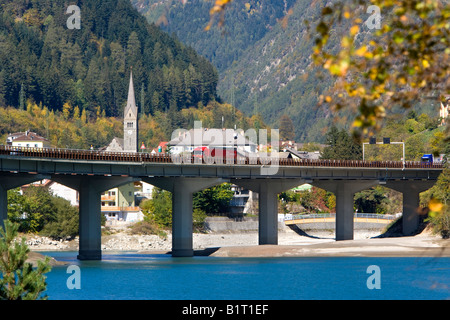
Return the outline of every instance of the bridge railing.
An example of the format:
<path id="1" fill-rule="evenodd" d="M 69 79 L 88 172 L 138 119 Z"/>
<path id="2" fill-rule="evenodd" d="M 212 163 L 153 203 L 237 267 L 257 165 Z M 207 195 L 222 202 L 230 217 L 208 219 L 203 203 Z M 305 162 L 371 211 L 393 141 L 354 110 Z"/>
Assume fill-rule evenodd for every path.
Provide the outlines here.
<path id="1" fill-rule="evenodd" d="M 275 157 L 261 157 L 257 158 L 249 157 L 226 158 L 214 157 L 197 158 L 192 155 L 177 155 L 124 152 L 116 152 L 93 150 L 63 149 L 55 148 L 20 147 L 5 145 L 0 145 L 0 155 L 20 157 L 43 158 L 73 160 L 102 161 L 131 162 L 139 162 L 143 163 L 147 162 L 166 163 L 223 164 L 254 165 L 271 165 L 288 166 L 311 167 L 324 167 L 365 168 L 404 168 L 421 168 L 440 169 L 444 166 L 440 163 L 426 163 L 418 161 L 406 161 L 403 165 L 403 161 L 372 161 L 350 160 L 301 159 L 283 159 Z"/>
<path id="2" fill-rule="evenodd" d="M 336 213 L 321 213 L 317 214 L 286 214 L 283 221 L 300 220 L 315 219 L 319 219 L 336 218 Z M 394 220 L 399 216 L 397 215 L 383 214 L 371 213 L 355 213 L 353 218 L 366 219 L 389 220 Z"/>

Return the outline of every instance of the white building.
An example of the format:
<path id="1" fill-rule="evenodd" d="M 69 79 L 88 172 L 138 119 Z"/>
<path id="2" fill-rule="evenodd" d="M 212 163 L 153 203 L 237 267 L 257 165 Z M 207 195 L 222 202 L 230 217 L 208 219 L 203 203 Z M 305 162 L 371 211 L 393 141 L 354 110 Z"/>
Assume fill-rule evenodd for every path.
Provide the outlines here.
<path id="1" fill-rule="evenodd" d="M 24 132 L 20 132 L 9 134 L 6 139 L 7 145 L 11 145 L 15 147 L 29 147 L 38 148 L 51 147 L 50 142 L 46 139 L 33 132 L 26 131 Z"/>
<path id="2" fill-rule="evenodd" d="M 67 200 L 70 201 L 71 205 L 74 206 L 79 206 L 79 196 L 78 191 L 77 191 L 66 186 L 53 181 L 49 180 L 49 190 L 56 196 L 58 196 Z"/>
<path id="3" fill-rule="evenodd" d="M 54 195 L 65 199 L 69 201 L 72 206 L 79 207 L 79 195 L 77 191 L 66 186 L 53 181 L 48 179 L 43 180 L 39 181 L 29 184 L 22 186 L 21 189 L 22 191 L 30 186 L 48 187 L 49 191 Z"/>
<path id="4" fill-rule="evenodd" d="M 231 129 L 201 128 L 186 130 L 179 130 L 172 136 L 172 140 L 168 143 L 171 154 L 179 154 L 183 152 L 192 152 L 197 147 L 205 146 L 209 148 L 232 148 L 237 150 L 237 152 L 242 154 L 249 153 L 253 153 L 257 152 L 257 144 L 248 139 L 238 130 Z"/>

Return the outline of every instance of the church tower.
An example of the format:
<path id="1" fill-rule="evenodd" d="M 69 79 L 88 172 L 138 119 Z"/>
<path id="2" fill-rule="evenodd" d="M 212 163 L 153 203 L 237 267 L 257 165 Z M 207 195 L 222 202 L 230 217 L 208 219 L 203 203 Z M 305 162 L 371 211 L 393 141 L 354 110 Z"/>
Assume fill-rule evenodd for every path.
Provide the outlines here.
<path id="1" fill-rule="evenodd" d="M 130 73 L 130 80 L 129 87 L 127 104 L 124 110 L 124 152 L 138 152 L 138 110 L 136 106 L 132 74 L 132 70 Z"/>

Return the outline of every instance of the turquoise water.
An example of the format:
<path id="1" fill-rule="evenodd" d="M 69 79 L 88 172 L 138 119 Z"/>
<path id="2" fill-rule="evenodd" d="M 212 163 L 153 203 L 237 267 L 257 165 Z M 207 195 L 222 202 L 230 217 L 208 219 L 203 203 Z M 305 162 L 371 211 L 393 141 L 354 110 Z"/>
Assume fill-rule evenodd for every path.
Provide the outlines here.
<path id="1" fill-rule="evenodd" d="M 287 258 L 233 258 L 211 257 L 175 258 L 165 255 L 145 255 L 133 253 L 103 254 L 103 261 L 80 261 L 76 259 L 77 252 L 45 252 L 57 259 L 80 267 L 80 289 L 68 289 L 67 280 L 73 273 L 67 273 L 67 266 L 54 267 L 47 275 L 47 294 L 50 300 L 83 300 L 87 299 L 108 300 L 148 300 L 253 300 L 356 299 L 390 299 L 450 299 L 450 258 L 365 258 L 361 257 Z M 369 289 L 367 285 L 368 277 L 379 275 L 380 289 Z M 374 274 L 367 272 L 370 265 L 379 266 L 379 272 Z"/>

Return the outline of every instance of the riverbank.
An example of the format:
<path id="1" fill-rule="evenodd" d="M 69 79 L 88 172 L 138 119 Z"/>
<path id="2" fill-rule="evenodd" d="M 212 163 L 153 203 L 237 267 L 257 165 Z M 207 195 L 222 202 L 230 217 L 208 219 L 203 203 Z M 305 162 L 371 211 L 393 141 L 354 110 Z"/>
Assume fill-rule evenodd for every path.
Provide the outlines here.
<path id="1" fill-rule="evenodd" d="M 355 240 L 319 242 L 306 245 L 274 245 L 221 247 L 216 250 L 205 250 L 208 255 L 219 257 L 450 257 L 450 241 L 433 236 L 419 237 L 421 236 L 410 236 L 412 237 L 390 238 L 379 238 Z"/>
<path id="2" fill-rule="evenodd" d="M 377 238 L 379 232 L 372 230 L 361 230 L 355 231 L 354 240 L 334 241 L 334 232 L 330 230 L 323 230 L 308 234 L 299 234 L 287 228 L 279 233 L 278 245 L 258 245 L 258 232 L 210 233 L 194 233 L 193 238 L 193 246 L 196 255 L 206 255 L 220 257 L 323 257 L 338 256 L 385 257 L 416 257 L 443 256 L 450 257 L 450 240 L 444 240 L 426 230 L 416 236 L 402 237 L 391 237 Z M 103 253 L 122 251 L 134 251 L 144 254 L 166 254 L 170 252 L 172 244 L 171 234 L 169 232 L 165 238 L 155 235 L 131 235 L 124 229 L 112 234 L 102 236 L 102 249 Z M 73 251 L 78 251 L 78 238 L 71 241 L 56 241 L 43 237 L 29 236 L 27 242 L 32 251 L 52 251 L 56 250 Z"/>
<path id="3" fill-rule="evenodd" d="M 168 231 L 166 236 L 150 235 L 136 235 L 130 234 L 126 227 L 121 229 L 109 230 L 107 235 L 102 235 L 102 251 L 170 251 L 172 247 L 172 235 Z M 243 231 L 241 232 L 219 232 L 193 233 L 193 244 L 194 250 L 200 250 L 211 247 L 250 246 L 254 246 L 258 245 L 258 231 Z M 279 245 L 304 245 L 315 244 L 325 242 L 334 242 L 334 232 L 325 230 L 317 231 L 310 235 L 300 235 L 288 228 L 278 232 Z M 78 250 L 79 242 L 79 237 L 69 241 L 63 240 L 58 241 L 50 238 L 37 235 L 30 235 L 25 235 L 27 245 L 28 245 L 32 251 L 74 251 Z M 362 230 L 360 231 L 355 231 L 355 239 L 367 239 L 375 236 L 380 233 L 376 231 Z"/>

